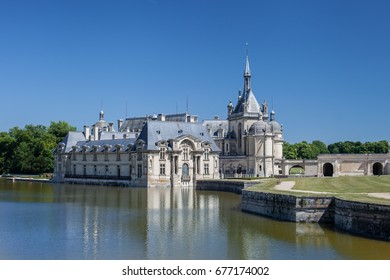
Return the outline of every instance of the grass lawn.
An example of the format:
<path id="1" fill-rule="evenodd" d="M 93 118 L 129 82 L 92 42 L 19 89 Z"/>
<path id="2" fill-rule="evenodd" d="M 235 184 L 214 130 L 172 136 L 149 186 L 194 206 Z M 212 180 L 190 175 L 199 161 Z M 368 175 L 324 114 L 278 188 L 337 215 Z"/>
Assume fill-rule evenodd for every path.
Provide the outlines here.
<path id="1" fill-rule="evenodd" d="M 315 178 L 298 178 L 274 179 L 270 179 L 265 181 L 261 184 L 248 188 L 257 191 L 261 191 L 287 194 L 294 195 L 313 196 L 322 194 L 314 194 L 307 193 L 308 191 L 317 192 L 325 192 L 329 195 L 351 200 L 384 204 L 390 204 L 390 194 L 387 199 L 385 193 L 390 193 L 390 176 L 348 176 L 343 177 Z M 287 191 L 279 191 L 274 189 L 275 185 L 282 181 L 294 181 L 296 185 L 291 189 L 295 192 Z M 383 193 L 383 197 L 379 198 L 370 196 L 371 193 Z M 299 191 L 305 191 L 300 194 Z"/>

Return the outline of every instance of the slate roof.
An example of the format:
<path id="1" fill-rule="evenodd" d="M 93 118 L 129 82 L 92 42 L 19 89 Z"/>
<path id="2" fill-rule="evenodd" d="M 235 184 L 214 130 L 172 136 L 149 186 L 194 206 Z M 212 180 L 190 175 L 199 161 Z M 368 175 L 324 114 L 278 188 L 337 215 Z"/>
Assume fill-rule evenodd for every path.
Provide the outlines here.
<path id="1" fill-rule="evenodd" d="M 82 152 L 83 150 L 83 146 L 87 146 L 87 152 L 92 152 L 93 150 L 93 146 L 100 146 L 98 152 L 103 152 L 104 150 L 104 146 L 108 145 L 111 148 L 107 151 L 110 152 L 115 152 L 116 150 L 116 145 L 122 145 L 123 147 L 123 151 L 127 151 L 128 149 L 128 145 L 130 144 L 133 146 L 136 140 L 135 138 L 130 138 L 132 139 L 115 139 L 107 140 L 87 141 L 79 141 L 74 145 L 72 146 L 76 146 L 78 147 L 76 151 L 77 152 Z"/>
<path id="2" fill-rule="evenodd" d="M 204 120 L 203 123 L 207 130 L 210 130 L 210 134 L 214 137 L 218 137 L 218 131 L 221 129 L 223 129 L 225 135 L 221 135 L 224 137 L 225 137 L 228 131 L 228 128 L 229 124 L 228 120 L 217 119 L 214 119 L 210 120 Z"/>
<path id="3" fill-rule="evenodd" d="M 162 121 L 148 121 L 145 125 L 138 139 L 145 141 L 145 149 L 150 150 L 158 150 L 156 143 L 160 141 L 166 141 L 187 135 L 191 135 L 191 136 L 196 138 L 203 142 L 209 142 L 213 151 L 220 151 L 219 147 L 215 143 L 211 136 L 203 125 L 199 123 L 176 122 Z"/>

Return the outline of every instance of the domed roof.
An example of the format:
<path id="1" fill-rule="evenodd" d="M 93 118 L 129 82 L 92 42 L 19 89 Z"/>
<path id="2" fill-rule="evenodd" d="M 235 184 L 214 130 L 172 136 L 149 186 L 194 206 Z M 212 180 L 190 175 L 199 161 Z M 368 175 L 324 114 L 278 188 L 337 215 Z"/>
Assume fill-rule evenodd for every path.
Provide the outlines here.
<path id="1" fill-rule="evenodd" d="M 249 130 L 249 135 L 263 135 L 265 131 L 266 132 L 270 132 L 271 127 L 265 121 L 261 120 L 260 120 L 252 124 L 252 125 Z"/>
<path id="2" fill-rule="evenodd" d="M 271 121 L 270 124 L 272 128 L 273 133 L 282 133 L 283 130 L 281 125 L 276 121 Z"/>
<path id="3" fill-rule="evenodd" d="M 99 121 L 94 124 L 96 128 L 98 128 L 99 130 L 99 128 L 103 129 L 104 128 L 108 128 L 109 126 L 108 121 L 107 123 L 104 119 L 104 113 L 102 110 L 99 114 Z"/>

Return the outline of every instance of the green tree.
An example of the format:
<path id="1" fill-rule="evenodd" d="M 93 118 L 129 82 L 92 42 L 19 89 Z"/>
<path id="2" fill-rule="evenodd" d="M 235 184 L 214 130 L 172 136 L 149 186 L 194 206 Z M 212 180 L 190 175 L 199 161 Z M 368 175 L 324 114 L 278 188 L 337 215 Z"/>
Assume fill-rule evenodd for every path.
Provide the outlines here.
<path id="1" fill-rule="evenodd" d="M 56 137 L 56 142 L 57 144 L 61 142 L 66 135 L 71 131 L 76 131 L 76 127 L 72 126 L 66 122 L 64 121 L 54 122 L 52 121 L 48 129 L 48 132 Z"/>
<path id="2" fill-rule="evenodd" d="M 329 154 L 329 152 L 326 144 L 318 140 L 314 140 L 311 145 L 316 157 L 320 154 Z"/>
<path id="3" fill-rule="evenodd" d="M 12 158 L 15 145 L 15 139 L 10 136 L 9 133 L 5 132 L 1 132 L 0 135 L 0 174 L 7 173 L 9 173 L 11 169 Z"/>
<path id="4" fill-rule="evenodd" d="M 283 155 L 285 159 L 296 159 L 297 157 L 297 150 L 295 145 L 292 145 L 285 141 L 283 143 Z"/>

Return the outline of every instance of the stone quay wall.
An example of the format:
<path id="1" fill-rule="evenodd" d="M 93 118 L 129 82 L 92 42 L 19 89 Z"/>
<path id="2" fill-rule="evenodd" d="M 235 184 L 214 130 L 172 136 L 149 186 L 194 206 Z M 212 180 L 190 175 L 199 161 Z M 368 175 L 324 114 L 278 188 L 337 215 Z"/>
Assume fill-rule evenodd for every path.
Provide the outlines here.
<path id="1" fill-rule="evenodd" d="M 206 190 L 221 191 L 230 192 L 234 193 L 241 194 L 243 189 L 254 185 L 259 184 L 259 181 L 248 181 L 240 180 L 242 181 L 232 180 L 198 180 L 196 183 L 196 189 L 199 190 Z"/>
<path id="2" fill-rule="evenodd" d="M 383 205 L 343 200 L 344 199 L 335 198 L 335 208 L 334 223 L 337 228 L 353 233 L 373 238 L 376 238 L 390 241 L 390 205 Z"/>
<path id="3" fill-rule="evenodd" d="M 294 222 L 313 222 L 334 224 L 338 228 L 347 232 L 372 238 L 390 241 L 390 205 L 384 205 L 369 203 L 350 201 L 334 197 L 312 197 L 293 195 L 281 194 L 243 190 L 242 193 L 242 210 L 248 212 L 270 217 L 276 219 Z"/>
<path id="4" fill-rule="evenodd" d="M 329 223 L 333 223 L 334 209 L 334 199 L 331 197 L 306 197 L 291 195 L 280 194 L 243 190 L 242 195 L 242 210 L 248 212 L 259 214 L 281 220 L 296 222 L 306 222 L 310 223 L 314 222 Z"/>

